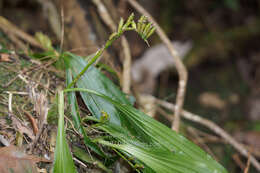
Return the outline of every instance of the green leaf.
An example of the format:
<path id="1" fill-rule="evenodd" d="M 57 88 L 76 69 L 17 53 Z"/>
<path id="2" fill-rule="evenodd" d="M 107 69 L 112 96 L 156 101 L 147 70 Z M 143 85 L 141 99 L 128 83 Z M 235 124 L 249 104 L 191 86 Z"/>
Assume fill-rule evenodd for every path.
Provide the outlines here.
<path id="1" fill-rule="evenodd" d="M 63 91 L 60 91 L 58 94 L 59 99 L 59 103 L 58 107 L 59 115 L 58 129 L 57 136 L 56 144 L 54 161 L 54 165 L 53 172 L 56 173 L 65 173 L 63 172 L 75 173 L 77 172 L 73 162 L 72 156 L 68 145 L 65 137 L 64 122 L 64 98 Z"/>
<path id="2" fill-rule="evenodd" d="M 211 160 L 211 157 L 208 155 L 206 160 L 196 159 L 192 158 L 186 154 L 182 151 L 177 152 L 173 152 L 164 147 L 157 143 L 143 143 L 137 138 L 129 135 L 125 130 L 120 127 L 116 127 L 116 125 L 108 124 L 103 125 L 99 128 L 107 132 L 116 138 L 121 142 L 116 144 L 115 144 L 114 140 L 110 143 L 106 141 L 99 140 L 98 142 L 105 145 L 115 148 L 128 153 L 135 158 L 136 158 L 147 166 L 154 170 L 156 172 L 179 172 L 188 173 L 192 172 L 207 173 L 213 172 L 220 173 L 225 172 L 224 168 L 220 166 L 212 164 L 207 162 L 207 160 Z"/>
<path id="3" fill-rule="evenodd" d="M 79 88 L 65 89 L 65 92 L 74 91 L 72 92 L 79 91 L 86 105 L 93 115 L 99 120 L 101 120 L 102 114 L 106 113 L 109 118 L 108 122 L 99 123 L 96 127 L 107 132 L 121 143 L 118 145 L 109 145 L 128 153 L 136 158 L 150 168 L 157 172 L 161 169 L 162 165 L 167 167 L 171 170 L 173 164 L 175 172 L 207 172 L 224 173 L 228 172 L 209 155 L 193 143 L 181 135 L 173 131 L 169 128 L 157 121 L 138 110 L 134 108 L 126 97 L 110 80 L 94 67 L 90 67 L 81 77 L 76 84 Z M 77 76 L 87 64 L 81 57 L 66 52 L 64 58 L 67 69 L 70 69 L 73 77 Z M 157 154 L 161 152 L 161 156 Z"/>
<path id="4" fill-rule="evenodd" d="M 78 81 L 76 85 L 80 88 L 85 88 L 97 91 L 107 96 L 115 99 L 125 104 L 131 104 L 130 102 L 120 90 L 117 86 L 114 85 L 112 81 L 111 81 L 105 76 L 96 68 L 94 67 L 90 67 L 87 71 Z M 82 92 L 80 92 L 81 97 L 83 98 L 84 102 L 90 111 L 96 118 L 100 119 L 101 115 L 102 115 L 102 111 L 106 111 L 110 116 L 110 122 L 120 125 L 121 123 L 119 113 L 115 108 L 114 106 L 109 103 L 108 103 L 101 98 L 97 96 L 90 93 Z M 67 51 L 64 55 L 64 59 L 65 63 L 67 69 L 70 69 L 73 77 L 76 77 L 87 64 L 87 62 L 81 57 L 68 52 Z"/>
<path id="5" fill-rule="evenodd" d="M 151 160 L 155 160 L 156 162 L 162 158 L 154 158 L 153 157 L 157 155 L 153 153 L 149 153 L 150 149 L 144 148 L 138 148 L 138 146 L 144 146 L 145 143 L 148 146 L 153 146 L 163 153 L 168 153 L 170 158 L 165 160 L 164 164 L 168 164 L 169 161 L 174 158 L 176 162 L 179 160 L 190 164 L 183 165 L 183 170 L 182 172 L 190 172 L 185 170 L 189 170 L 195 167 L 197 172 L 219 172 L 224 173 L 228 172 L 209 155 L 193 143 L 181 135 L 173 131 L 169 128 L 164 125 L 141 112 L 130 105 L 120 103 L 102 94 L 92 90 L 84 89 L 80 88 L 79 91 L 83 92 L 83 91 L 94 94 L 101 97 L 112 104 L 123 114 L 119 115 L 126 117 L 131 126 L 135 128 L 139 132 L 138 135 L 134 134 L 134 135 L 125 128 L 114 124 L 109 123 L 105 123 L 104 125 L 99 127 L 113 136 L 123 143 L 124 148 L 121 150 L 132 150 L 127 152 L 136 157 L 153 169 L 150 164 L 148 160 L 141 160 L 141 157 L 143 156 L 150 157 Z M 134 155 L 133 151 L 133 147 L 136 147 L 137 153 Z M 148 137 L 143 138 L 144 134 Z M 135 146 L 136 143 L 140 143 L 139 145 Z M 144 150 L 142 154 L 140 150 Z M 164 155 L 160 157 L 166 157 Z M 137 154 L 141 155 L 139 157 Z M 172 162 L 169 163 L 173 164 Z"/>
<path id="6" fill-rule="evenodd" d="M 91 140 L 87 135 L 84 128 L 81 123 L 81 118 L 78 111 L 78 106 L 77 104 L 75 92 L 69 92 L 68 95 L 68 100 L 69 104 L 71 107 L 71 113 L 73 120 L 75 128 L 82 134 L 84 138 L 84 142 L 86 146 L 87 146 L 91 149 L 98 154 L 103 157 L 105 157 L 105 154 L 99 149 L 98 145 L 91 141 Z M 67 70 L 66 71 L 66 81 L 67 85 L 72 82 L 72 77 L 71 70 L 69 69 Z"/>
<path id="7" fill-rule="evenodd" d="M 119 78 L 116 71 L 111 67 L 105 64 L 101 63 L 97 63 L 97 65 L 96 65 L 99 70 L 102 71 L 103 69 L 111 74 L 113 78 L 114 79 L 119 82 L 120 79 Z"/>
<path id="8" fill-rule="evenodd" d="M 131 125 L 130 121 L 126 117 L 121 115 L 122 113 L 116 109 L 114 105 L 94 94 L 85 92 L 79 92 L 84 102 L 92 114 L 98 119 L 100 119 L 102 115 L 102 111 L 105 111 L 109 116 L 109 122 L 122 126 L 126 128 L 134 135 L 139 135 L 144 140 L 148 140 L 149 142 L 149 137 Z M 81 77 L 76 84 L 78 88 L 84 88 L 94 90 L 122 103 L 127 105 L 131 105 L 131 102 L 127 99 L 125 94 L 121 92 L 119 88 L 109 79 L 104 75 L 95 67 L 90 67 Z M 64 58 L 65 64 L 67 69 L 71 69 L 72 75 L 75 78 L 88 63 L 81 57 L 67 52 L 64 54 Z"/>
<path id="9" fill-rule="evenodd" d="M 161 147 L 166 149 L 170 152 L 181 153 L 185 156 L 197 163 L 201 163 L 202 167 L 207 166 L 207 170 L 222 172 L 226 172 L 226 170 L 219 164 L 208 154 L 201 149 L 196 145 L 187 139 L 183 136 L 177 133 L 149 116 L 138 110 L 129 105 L 124 105 L 111 99 L 107 97 L 101 96 L 110 102 L 117 107 L 117 109 L 121 111 L 124 115 L 124 116 L 128 118 L 129 122 L 131 122 L 132 126 L 139 129 L 139 131 L 144 133 L 148 136 L 152 138 L 155 144 L 159 144 Z M 198 172 L 202 172 L 203 169 L 199 169 Z"/>
<path id="10" fill-rule="evenodd" d="M 145 144 L 140 143 L 136 142 L 127 142 L 123 144 L 113 144 L 106 141 L 99 141 L 100 143 L 120 150 L 128 153 L 132 155 L 139 160 L 156 172 L 159 173 L 170 173 L 174 172 L 189 173 L 219 173 L 221 172 L 216 169 L 208 167 L 208 165 L 207 164 L 197 160 L 193 160 L 190 158 L 182 154 L 178 153 L 169 152 L 168 150 L 165 150 L 157 146 L 148 146 Z"/>

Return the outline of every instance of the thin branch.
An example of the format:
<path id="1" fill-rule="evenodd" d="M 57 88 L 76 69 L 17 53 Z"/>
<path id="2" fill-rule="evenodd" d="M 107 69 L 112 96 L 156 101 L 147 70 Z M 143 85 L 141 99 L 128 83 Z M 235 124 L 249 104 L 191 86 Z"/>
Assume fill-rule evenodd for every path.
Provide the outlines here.
<path id="1" fill-rule="evenodd" d="M 179 79 L 176 102 L 176 109 L 174 109 L 175 114 L 174 115 L 174 120 L 172 124 L 172 129 L 177 131 L 179 130 L 180 118 L 180 114 L 182 111 L 182 109 L 184 101 L 186 89 L 186 86 L 188 77 L 188 73 L 183 63 L 178 55 L 177 51 L 175 50 L 169 39 L 161 28 L 158 24 L 148 12 L 135 0 L 127 0 L 137 11 L 146 16 L 151 23 L 153 23 L 157 33 L 161 39 L 168 49 L 170 53 L 174 59 L 176 68 L 179 76 Z"/>
<path id="2" fill-rule="evenodd" d="M 64 40 L 64 14 L 63 5 L 61 8 L 61 35 L 60 48 L 60 52 L 62 52 Z"/>
<path id="3" fill-rule="evenodd" d="M 4 30 L 5 31 L 7 27 L 9 33 L 11 33 L 16 36 L 27 42 L 32 45 L 39 48 L 44 49 L 40 43 L 33 37 L 23 31 L 9 21 L 5 18 L 2 16 L 0 16 L 0 29 Z"/>
<path id="4" fill-rule="evenodd" d="M 121 42 L 123 49 L 124 58 L 123 67 L 123 77 L 122 86 L 123 92 L 130 94 L 131 80 L 131 54 L 129 45 L 127 40 L 125 36 L 122 36 Z M 97 6 L 98 10 L 100 16 L 104 22 L 110 29 L 113 32 L 115 32 L 117 28 L 117 26 L 110 15 L 105 6 L 102 2 L 101 0 L 92 0 L 93 3 Z"/>
<path id="5" fill-rule="evenodd" d="M 182 110 L 182 117 L 191 121 L 196 122 L 207 127 L 220 136 L 236 149 L 240 154 L 248 158 L 249 158 L 250 154 L 250 153 L 241 143 L 237 142 L 235 138 L 234 138 L 229 134 L 213 122 L 200 116 L 189 112 L 185 110 Z M 176 106 L 174 104 L 164 101 L 154 98 L 156 101 L 156 103 L 170 110 L 175 110 L 176 108 Z M 259 172 L 260 170 L 260 164 L 257 160 L 252 154 L 250 160 L 250 161 Z"/>
<path id="6" fill-rule="evenodd" d="M 34 135 L 37 135 L 39 129 L 38 128 L 35 118 L 27 111 L 23 109 L 22 110 L 25 114 L 29 120 L 31 124 L 33 129 Z"/>
<path id="7" fill-rule="evenodd" d="M 250 168 L 250 164 L 251 154 L 251 150 L 249 150 L 249 154 L 247 162 L 246 167 L 244 170 L 244 173 L 248 173 Z"/>

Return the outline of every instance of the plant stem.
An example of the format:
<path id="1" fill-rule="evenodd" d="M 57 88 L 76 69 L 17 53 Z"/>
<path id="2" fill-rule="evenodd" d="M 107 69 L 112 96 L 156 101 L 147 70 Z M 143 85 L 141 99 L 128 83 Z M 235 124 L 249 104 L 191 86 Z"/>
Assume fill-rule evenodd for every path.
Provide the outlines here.
<path id="1" fill-rule="evenodd" d="M 97 59 L 103 54 L 104 50 L 105 50 L 117 39 L 123 34 L 125 30 L 122 31 L 117 33 L 106 42 L 105 46 L 98 50 L 95 55 L 84 68 L 75 78 L 67 87 L 67 89 L 72 87 L 79 79 L 88 69 L 92 64 L 94 64 Z"/>
<path id="2" fill-rule="evenodd" d="M 67 88 L 71 88 L 79 79 L 88 69 L 101 55 L 105 49 L 106 48 L 102 48 L 100 49 L 99 49 L 95 55 L 84 68 L 75 78 L 67 87 Z"/>

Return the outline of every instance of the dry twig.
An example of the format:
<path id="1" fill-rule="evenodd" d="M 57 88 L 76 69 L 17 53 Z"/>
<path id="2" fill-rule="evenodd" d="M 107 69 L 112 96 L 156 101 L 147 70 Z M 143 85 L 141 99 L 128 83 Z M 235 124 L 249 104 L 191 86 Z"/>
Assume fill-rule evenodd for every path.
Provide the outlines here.
<path id="1" fill-rule="evenodd" d="M 248 173 L 249 172 L 250 164 L 251 154 L 251 150 L 249 150 L 249 154 L 246 166 L 245 170 L 244 168 L 244 173 Z"/>
<path id="2" fill-rule="evenodd" d="M 127 0 L 137 11 L 146 16 L 151 23 L 153 23 L 157 33 L 161 39 L 168 49 L 170 53 L 173 57 L 175 62 L 175 64 L 179 77 L 179 81 L 176 102 L 176 107 L 174 110 L 175 114 L 174 115 L 174 120 L 172 124 L 172 129 L 177 131 L 179 130 L 180 118 L 180 114 L 182 111 L 182 109 L 184 101 L 185 96 L 188 73 L 183 63 L 178 55 L 178 54 L 172 45 L 169 39 L 161 28 L 158 24 L 148 12 L 135 0 Z"/>
<path id="3" fill-rule="evenodd" d="M 34 134 L 37 135 L 38 131 L 38 127 L 35 119 L 28 111 L 24 110 L 23 111 L 31 123 L 33 130 Z"/>
<path id="4" fill-rule="evenodd" d="M 4 32 L 7 31 L 7 34 L 10 33 L 18 37 L 34 46 L 39 48 L 44 49 L 41 44 L 37 41 L 36 40 L 36 39 L 23 31 L 10 22 L 6 19 L 4 17 L 0 16 L 0 30 L 1 28 Z"/>
<path id="5" fill-rule="evenodd" d="M 60 48 L 61 52 L 63 48 L 64 36 L 64 11 L 62 6 L 61 9 L 61 35 Z"/>
<path id="6" fill-rule="evenodd" d="M 131 57 L 130 48 L 127 40 L 125 36 L 122 36 L 121 42 L 123 49 L 124 58 L 123 67 L 123 77 L 122 86 L 123 92 L 130 94 L 131 78 Z M 116 31 L 117 27 L 115 23 L 104 5 L 101 0 L 92 0 L 95 5 L 97 6 L 98 10 L 99 13 L 102 19 L 110 29 L 112 32 Z"/>

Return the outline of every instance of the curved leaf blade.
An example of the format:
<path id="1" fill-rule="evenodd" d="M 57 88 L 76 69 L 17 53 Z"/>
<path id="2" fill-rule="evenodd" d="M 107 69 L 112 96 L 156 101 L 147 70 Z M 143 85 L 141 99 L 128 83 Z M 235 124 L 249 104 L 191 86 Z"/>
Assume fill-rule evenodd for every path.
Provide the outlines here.
<path id="1" fill-rule="evenodd" d="M 155 145 L 163 151 L 167 151 L 167 154 L 174 153 L 174 156 L 170 156 L 178 159 L 186 159 L 192 161 L 193 164 L 187 161 L 187 169 L 192 169 L 189 167 L 194 167 L 194 165 L 198 165 L 197 166 L 195 171 L 200 172 L 205 172 L 205 168 L 208 172 L 223 173 L 227 173 L 224 167 L 219 164 L 208 154 L 201 149 L 196 145 L 181 135 L 173 131 L 169 128 L 145 114 L 130 105 L 120 103 L 101 93 L 91 90 L 79 88 L 79 89 L 74 88 L 74 90 L 78 90 L 82 92 L 86 92 L 94 94 L 102 98 L 112 104 L 123 114 L 120 115 L 126 117 L 135 129 L 136 127 L 140 132 L 145 134 L 152 139 L 151 143 L 146 142 L 147 145 Z M 127 139 L 131 138 L 134 140 L 135 138 L 138 142 L 141 141 L 140 136 L 134 136 L 125 129 L 117 125 L 111 123 L 107 123 L 102 126 L 102 128 L 113 136 L 117 138 L 125 144 L 131 144 Z M 144 150 L 140 153 L 140 148 L 136 147 L 137 153 L 141 154 L 149 156 L 150 153 Z M 125 150 L 131 150 L 130 154 L 134 154 L 133 146 L 130 145 L 130 149 L 126 146 Z M 156 159 L 151 157 L 151 159 Z M 138 158 L 141 159 L 141 156 Z M 145 161 L 148 162 L 148 160 Z"/>

